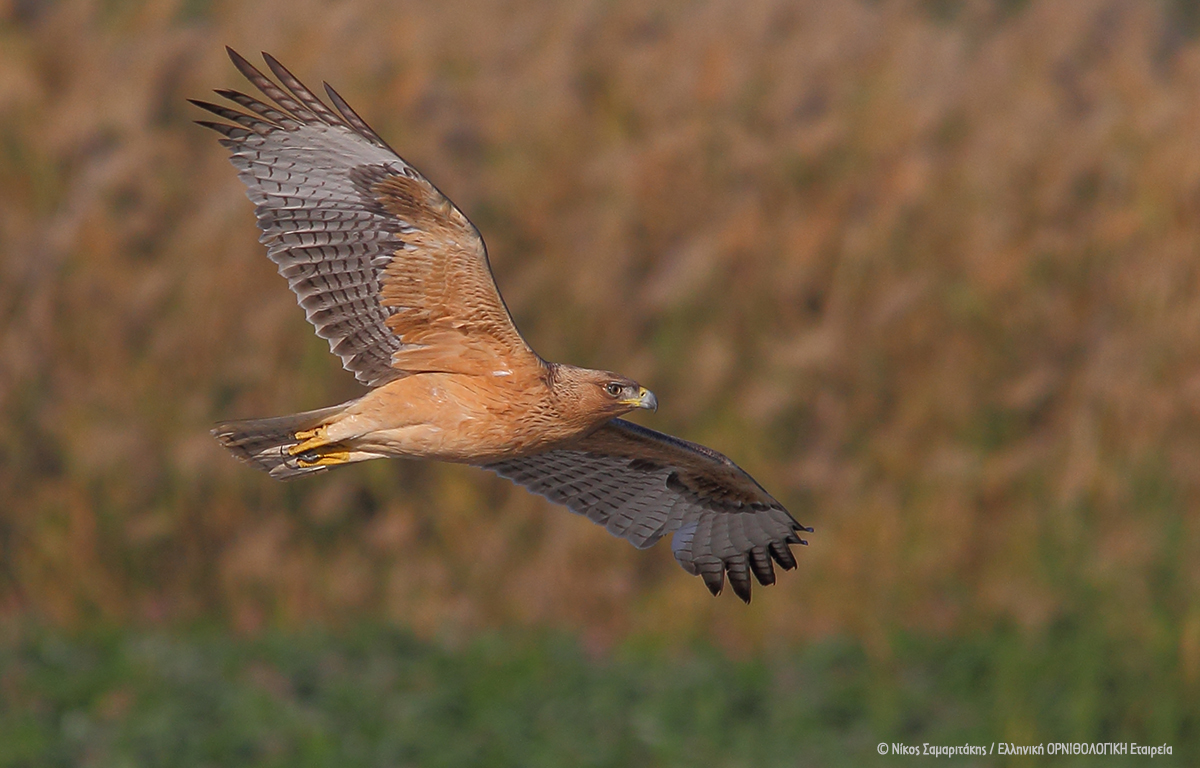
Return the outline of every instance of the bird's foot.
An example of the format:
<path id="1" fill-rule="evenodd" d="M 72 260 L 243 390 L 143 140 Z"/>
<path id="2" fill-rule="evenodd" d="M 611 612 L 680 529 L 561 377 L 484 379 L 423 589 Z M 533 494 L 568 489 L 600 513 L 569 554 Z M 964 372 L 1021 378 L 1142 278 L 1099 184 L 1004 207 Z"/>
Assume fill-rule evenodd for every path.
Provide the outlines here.
<path id="1" fill-rule="evenodd" d="M 314 429 L 301 431 L 295 433 L 293 437 L 297 440 L 297 444 L 290 447 L 287 451 L 292 455 L 300 455 L 329 444 L 331 444 L 327 437 L 327 427 L 323 425 Z"/>
<path id="2" fill-rule="evenodd" d="M 326 446 L 326 450 L 311 449 L 302 453 L 297 456 L 297 464 L 301 467 L 331 466 L 347 463 L 350 459 L 350 452 L 343 448 L 329 449 L 334 446 Z"/>

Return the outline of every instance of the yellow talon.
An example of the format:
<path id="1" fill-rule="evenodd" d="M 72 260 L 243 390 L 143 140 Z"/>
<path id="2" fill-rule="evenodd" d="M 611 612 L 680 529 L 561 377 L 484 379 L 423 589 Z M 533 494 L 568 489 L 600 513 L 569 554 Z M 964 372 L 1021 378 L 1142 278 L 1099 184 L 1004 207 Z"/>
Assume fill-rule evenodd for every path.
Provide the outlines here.
<path id="1" fill-rule="evenodd" d="M 336 450 L 321 454 L 315 460 L 310 460 L 303 458 L 299 458 L 297 462 L 299 466 L 304 467 L 325 466 L 343 464 L 349 461 L 350 452 L 345 450 Z"/>
<path id="2" fill-rule="evenodd" d="M 296 432 L 294 438 L 298 441 L 296 445 L 290 447 L 288 450 L 290 455 L 298 455 L 322 446 L 326 445 L 330 442 L 327 438 L 327 426 L 321 426 L 314 429 Z"/>

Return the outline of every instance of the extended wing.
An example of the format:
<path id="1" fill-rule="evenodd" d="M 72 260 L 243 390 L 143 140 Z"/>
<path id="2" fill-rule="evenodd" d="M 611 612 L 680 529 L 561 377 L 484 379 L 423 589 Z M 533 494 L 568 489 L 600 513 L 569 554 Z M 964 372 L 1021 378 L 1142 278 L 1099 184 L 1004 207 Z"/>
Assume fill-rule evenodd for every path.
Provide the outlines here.
<path id="1" fill-rule="evenodd" d="M 408 372 L 427 371 L 477 372 L 540 362 L 516 329 L 495 284 L 481 236 L 460 210 L 390 148 L 326 83 L 325 88 L 334 108 L 330 109 L 271 56 L 263 56 L 283 87 L 277 85 L 234 51 L 227 49 L 235 65 L 270 103 L 228 89 L 216 93 L 241 106 L 245 112 L 197 100 L 192 102 L 230 122 L 198 122 L 220 132 L 255 208 L 262 241 L 318 333 L 362 383 L 376 387 Z"/>
<path id="2" fill-rule="evenodd" d="M 640 548 L 648 547 L 667 534 L 672 534 L 672 549 L 679 564 L 689 573 L 701 576 L 714 596 L 722 590 L 726 573 L 736 595 L 749 603 L 751 591 L 751 572 L 763 586 L 775 583 L 772 560 L 787 570 L 797 566 L 788 544 L 805 544 L 796 532 L 813 530 L 800 525 L 781 505 L 730 460 L 713 450 L 615 418 L 578 443 L 548 452 L 484 465 L 489 469 L 588 518 Z"/>

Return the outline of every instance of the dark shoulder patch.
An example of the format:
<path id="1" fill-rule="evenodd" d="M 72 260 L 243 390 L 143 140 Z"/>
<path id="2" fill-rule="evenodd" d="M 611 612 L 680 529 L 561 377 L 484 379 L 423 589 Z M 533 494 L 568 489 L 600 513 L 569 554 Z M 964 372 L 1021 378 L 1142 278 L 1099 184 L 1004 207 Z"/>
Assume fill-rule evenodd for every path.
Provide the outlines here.
<path id="1" fill-rule="evenodd" d="M 736 468 L 736 464 L 726 456 L 716 451 L 701 445 L 650 429 L 626 420 L 617 418 L 609 422 L 614 426 L 639 437 L 654 442 L 666 443 L 680 449 L 701 455 L 726 466 Z"/>

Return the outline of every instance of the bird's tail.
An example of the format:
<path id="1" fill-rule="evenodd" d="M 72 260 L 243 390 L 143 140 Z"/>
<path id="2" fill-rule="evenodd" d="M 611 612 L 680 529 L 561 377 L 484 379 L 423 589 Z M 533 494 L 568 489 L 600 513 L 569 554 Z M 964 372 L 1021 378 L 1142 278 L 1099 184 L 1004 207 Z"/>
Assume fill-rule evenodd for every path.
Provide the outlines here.
<path id="1" fill-rule="evenodd" d="M 241 461 L 268 472 L 274 478 L 284 480 L 324 471 L 330 467 L 356 460 L 347 449 L 337 444 L 321 443 L 319 436 L 323 431 L 323 427 L 350 405 L 352 401 L 335 406 L 279 417 L 222 422 L 211 431 L 218 441 Z M 314 447 L 300 451 L 295 450 L 302 443 L 312 443 Z"/>

